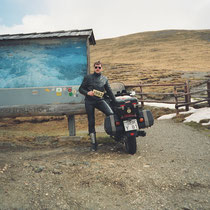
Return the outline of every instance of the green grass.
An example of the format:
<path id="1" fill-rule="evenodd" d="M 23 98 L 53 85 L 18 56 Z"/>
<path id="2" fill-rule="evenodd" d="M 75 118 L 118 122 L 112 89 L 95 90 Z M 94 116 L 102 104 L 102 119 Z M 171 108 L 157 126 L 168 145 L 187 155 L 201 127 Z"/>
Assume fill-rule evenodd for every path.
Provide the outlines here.
<path id="1" fill-rule="evenodd" d="M 206 126 L 204 126 L 200 123 L 192 122 L 187 122 L 189 123 L 184 123 L 187 125 L 194 128 L 195 129 L 199 131 L 201 131 L 205 133 L 206 135 L 210 137 L 210 125 Z"/>

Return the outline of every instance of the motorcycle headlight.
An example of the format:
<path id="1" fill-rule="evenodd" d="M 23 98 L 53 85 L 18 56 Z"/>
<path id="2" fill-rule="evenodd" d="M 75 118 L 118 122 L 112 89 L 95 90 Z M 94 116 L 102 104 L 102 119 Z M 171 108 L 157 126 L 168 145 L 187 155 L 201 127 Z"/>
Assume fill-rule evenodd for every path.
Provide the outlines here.
<path id="1" fill-rule="evenodd" d="M 127 113 L 131 113 L 132 112 L 131 108 L 128 107 L 127 109 Z"/>

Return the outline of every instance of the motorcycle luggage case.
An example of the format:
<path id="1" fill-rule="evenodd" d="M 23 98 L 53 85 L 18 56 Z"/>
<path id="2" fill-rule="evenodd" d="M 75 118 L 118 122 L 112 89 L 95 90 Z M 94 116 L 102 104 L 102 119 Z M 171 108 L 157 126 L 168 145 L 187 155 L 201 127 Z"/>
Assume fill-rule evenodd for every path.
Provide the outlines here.
<path id="1" fill-rule="evenodd" d="M 128 113 L 127 110 L 129 109 L 131 110 L 131 114 L 136 114 L 134 113 L 138 112 L 138 105 L 137 107 L 138 102 L 136 97 L 126 96 L 119 96 L 121 97 L 117 97 L 118 105 L 118 107 L 122 107 L 121 108 L 116 110 L 117 114 L 121 116 L 122 115 L 124 115 Z"/>
<path id="2" fill-rule="evenodd" d="M 144 121 L 143 122 L 139 122 L 139 128 L 146 128 L 151 127 L 154 123 L 154 119 L 152 114 L 151 111 L 147 110 L 139 110 L 139 118 L 144 118 Z"/>
<path id="3" fill-rule="evenodd" d="M 107 134 L 114 136 L 121 133 L 123 130 L 123 126 L 122 124 L 118 125 L 116 125 L 116 122 L 120 122 L 120 121 L 117 115 L 109 115 L 111 116 L 107 116 L 105 119 L 104 124 L 104 128 Z"/>

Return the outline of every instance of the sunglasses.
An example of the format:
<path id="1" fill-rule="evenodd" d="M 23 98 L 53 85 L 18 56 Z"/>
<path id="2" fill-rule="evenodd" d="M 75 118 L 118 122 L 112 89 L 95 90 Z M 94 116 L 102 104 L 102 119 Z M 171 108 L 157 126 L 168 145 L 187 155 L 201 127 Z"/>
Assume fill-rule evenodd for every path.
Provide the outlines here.
<path id="1" fill-rule="evenodd" d="M 103 67 L 99 66 L 95 66 L 95 69 L 101 69 Z"/>

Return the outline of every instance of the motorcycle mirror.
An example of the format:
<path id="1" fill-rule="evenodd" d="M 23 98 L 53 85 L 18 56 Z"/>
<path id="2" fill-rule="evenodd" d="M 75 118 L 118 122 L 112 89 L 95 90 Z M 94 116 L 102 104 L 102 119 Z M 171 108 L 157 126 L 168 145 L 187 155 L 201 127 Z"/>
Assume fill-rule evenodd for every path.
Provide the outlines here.
<path id="1" fill-rule="evenodd" d="M 135 91 L 131 91 L 130 94 L 131 96 L 135 96 L 136 94 L 136 92 Z"/>

